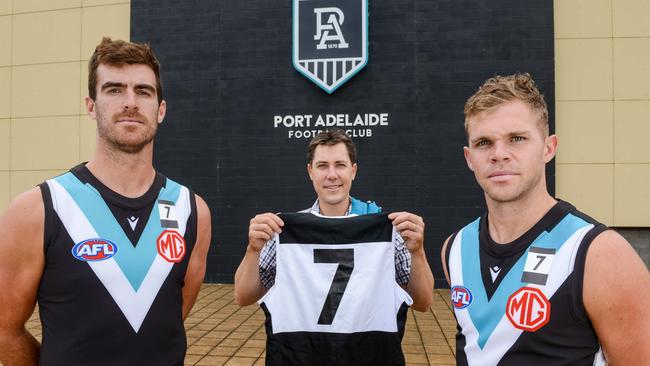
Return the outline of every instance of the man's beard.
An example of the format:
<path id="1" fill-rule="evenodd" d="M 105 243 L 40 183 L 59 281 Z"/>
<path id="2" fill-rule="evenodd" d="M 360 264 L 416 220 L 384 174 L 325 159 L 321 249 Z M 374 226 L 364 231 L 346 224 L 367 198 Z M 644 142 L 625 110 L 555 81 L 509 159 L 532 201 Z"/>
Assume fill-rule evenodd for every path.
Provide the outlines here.
<path id="1" fill-rule="evenodd" d="M 136 154 L 143 150 L 143 148 L 152 142 L 157 132 L 158 123 L 151 125 L 144 116 L 137 112 L 133 113 L 122 113 L 117 115 L 108 122 L 104 122 L 104 116 L 98 112 L 97 115 L 98 125 L 98 134 L 113 150 L 129 154 Z M 143 126 L 145 128 L 137 133 L 135 137 L 132 134 L 126 135 L 126 138 L 120 138 L 117 128 L 109 128 L 115 125 L 115 121 L 123 118 L 131 118 L 140 121 L 147 121 Z"/>

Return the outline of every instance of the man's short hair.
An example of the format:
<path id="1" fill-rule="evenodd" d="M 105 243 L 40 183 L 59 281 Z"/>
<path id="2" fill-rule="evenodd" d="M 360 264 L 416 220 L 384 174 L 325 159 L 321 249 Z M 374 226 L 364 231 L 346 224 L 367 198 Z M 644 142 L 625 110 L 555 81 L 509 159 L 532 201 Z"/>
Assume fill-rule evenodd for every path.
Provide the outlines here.
<path id="1" fill-rule="evenodd" d="M 156 80 L 156 90 L 159 105 L 163 99 L 162 82 L 160 76 L 160 64 L 152 50 L 148 44 L 143 44 L 128 42 L 121 40 L 112 40 L 108 37 L 103 37 L 102 41 L 96 48 L 88 64 L 88 94 L 93 101 L 96 97 L 97 69 L 100 64 L 118 67 L 126 65 L 142 64 L 148 66 L 153 70 Z"/>
<path id="2" fill-rule="evenodd" d="M 487 80 L 466 102 L 464 108 L 465 121 L 464 125 L 466 133 L 468 132 L 468 122 L 470 118 L 482 112 L 490 110 L 502 104 L 512 101 L 519 100 L 528 106 L 538 117 L 538 124 L 545 136 L 549 134 L 548 111 L 544 97 L 537 88 L 534 81 L 529 73 L 517 74 L 505 76 L 496 76 Z"/>
<path id="3" fill-rule="evenodd" d="M 313 160 L 316 148 L 320 145 L 326 145 L 331 146 L 342 143 L 346 146 L 351 163 L 356 163 L 357 153 L 356 146 L 350 137 L 346 132 L 340 129 L 334 129 L 321 132 L 312 139 L 309 146 L 307 157 L 308 163 L 311 164 Z"/>

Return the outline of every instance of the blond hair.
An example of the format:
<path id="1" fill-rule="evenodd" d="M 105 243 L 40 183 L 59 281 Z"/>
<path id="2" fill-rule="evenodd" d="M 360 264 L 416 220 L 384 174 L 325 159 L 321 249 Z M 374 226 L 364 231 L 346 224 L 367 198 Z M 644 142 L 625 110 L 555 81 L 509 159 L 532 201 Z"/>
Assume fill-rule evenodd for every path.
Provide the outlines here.
<path id="1" fill-rule="evenodd" d="M 468 132 L 468 122 L 470 118 L 482 112 L 488 111 L 498 106 L 508 102 L 517 100 L 522 102 L 528 106 L 538 117 L 538 124 L 542 131 L 545 135 L 549 135 L 548 111 L 544 96 L 540 93 L 533 80 L 530 74 L 526 73 L 522 74 L 518 73 L 513 75 L 503 76 L 496 76 L 486 80 L 482 86 L 469 98 L 465 104 L 464 109 L 465 120 L 464 124 L 466 133 Z"/>

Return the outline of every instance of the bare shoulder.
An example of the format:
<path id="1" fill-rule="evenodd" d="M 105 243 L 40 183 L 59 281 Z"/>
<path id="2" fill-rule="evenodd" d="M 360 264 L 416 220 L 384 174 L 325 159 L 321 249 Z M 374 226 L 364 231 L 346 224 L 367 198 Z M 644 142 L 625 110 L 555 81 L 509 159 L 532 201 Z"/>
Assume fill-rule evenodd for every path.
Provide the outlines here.
<path id="1" fill-rule="evenodd" d="M 448 284 L 450 285 L 450 279 L 447 260 L 446 255 L 447 247 L 452 244 L 450 243 L 451 235 L 445 240 L 445 241 L 441 249 L 441 261 L 443 269 L 444 274 L 446 278 Z"/>
<path id="2" fill-rule="evenodd" d="M 588 250 L 585 265 L 585 290 L 604 291 L 618 291 L 622 288 L 629 287 L 633 287 L 639 285 L 646 286 L 650 285 L 650 276 L 646 267 L 639 256 L 626 239 L 614 230 L 606 230 L 595 237 Z M 589 295 L 588 291 L 585 295 Z"/>
<path id="3" fill-rule="evenodd" d="M 197 220 L 198 224 L 197 231 L 197 245 L 204 247 L 210 246 L 209 245 L 211 234 L 211 215 L 210 210 L 207 204 L 203 198 L 195 194 L 197 210 Z"/>
<path id="4" fill-rule="evenodd" d="M 650 337 L 650 314 L 647 310 L 650 305 L 650 272 L 632 246 L 619 234 L 612 230 L 607 230 L 598 235 L 593 241 L 588 250 L 585 265 L 583 293 L 583 300 L 585 308 L 609 359 L 612 364 L 635 364 L 638 359 L 648 359 L 650 355 L 650 348 L 646 347 L 645 341 Z"/>
<path id="5" fill-rule="evenodd" d="M 452 244 L 450 244 L 451 235 L 445 239 L 445 240 L 441 249 L 441 254 L 443 257 L 444 260 L 445 253 L 447 249 L 448 246 Z"/>
<path id="6" fill-rule="evenodd" d="M 197 210 L 199 215 L 210 215 L 210 211 L 209 207 L 203 198 L 197 194 L 195 194 L 195 197 L 197 206 Z"/>
<path id="7" fill-rule="evenodd" d="M 45 211 L 40 189 L 38 187 L 19 195 L 11 202 L 0 218 L 0 253 L 0 289 L 3 293 L 0 308 L 15 310 L 6 315 L 10 320 L 22 325 L 32 312 L 34 304 L 36 293 L 44 265 L 44 219 Z"/>
<path id="8" fill-rule="evenodd" d="M 626 239 L 614 230 L 606 230 L 595 237 L 588 250 L 586 261 L 586 275 L 589 276 L 593 275 L 598 276 L 607 275 L 611 275 L 615 278 L 621 276 L 625 276 L 629 274 L 647 274 L 647 270 L 639 256 Z"/>
<path id="9" fill-rule="evenodd" d="M 42 238 L 45 212 L 41 190 L 38 186 L 20 194 L 13 200 L 0 217 L 0 231 L 4 239 L 1 245 L 14 245 L 15 241 L 24 238 L 33 238 L 40 234 L 40 238 Z M 16 240 L 5 240 L 8 238 Z"/>

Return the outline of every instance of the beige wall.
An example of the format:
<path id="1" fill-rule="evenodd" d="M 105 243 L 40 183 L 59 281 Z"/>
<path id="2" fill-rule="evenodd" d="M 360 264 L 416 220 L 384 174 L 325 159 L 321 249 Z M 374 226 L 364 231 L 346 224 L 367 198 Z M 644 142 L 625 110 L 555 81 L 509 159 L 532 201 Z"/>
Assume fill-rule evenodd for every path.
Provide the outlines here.
<path id="1" fill-rule="evenodd" d="M 646 136 L 650 135 L 650 0 L 555 0 L 556 102 L 556 128 L 560 141 L 556 164 L 557 197 L 568 200 L 597 219 L 614 226 L 650 226 L 650 146 L 646 146 Z M 94 147 L 95 125 L 85 115 L 82 97 L 86 95 L 86 61 L 103 35 L 124 39 L 129 38 L 130 0 L 0 0 L 0 209 L 4 208 L 15 195 L 89 157 Z"/>
<path id="2" fill-rule="evenodd" d="M 19 193 L 32 187 L 47 178 L 59 174 L 79 162 L 89 159 L 95 144 L 95 124 L 85 114 L 82 99 L 87 93 L 87 60 L 103 35 L 124 39 L 129 39 L 130 23 L 130 1 L 124 0 L 0 0 L 0 209 L 4 209 L 10 200 Z"/>
<path id="3" fill-rule="evenodd" d="M 650 148 L 647 137 L 650 133 L 650 0 L 555 0 L 556 128 L 560 143 L 556 161 L 556 178 L 557 196 L 570 201 L 582 210 L 607 224 L 620 227 L 650 227 Z"/>

